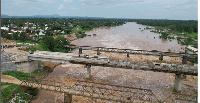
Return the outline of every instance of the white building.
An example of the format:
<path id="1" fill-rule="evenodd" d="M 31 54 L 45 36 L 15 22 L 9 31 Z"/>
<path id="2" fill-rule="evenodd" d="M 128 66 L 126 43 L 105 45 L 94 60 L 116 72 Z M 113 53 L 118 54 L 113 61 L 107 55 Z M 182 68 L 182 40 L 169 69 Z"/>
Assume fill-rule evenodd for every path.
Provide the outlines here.
<path id="1" fill-rule="evenodd" d="M 9 28 L 7 27 L 1 27 L 1 30 L 7 30 L 8 32 Z"/>

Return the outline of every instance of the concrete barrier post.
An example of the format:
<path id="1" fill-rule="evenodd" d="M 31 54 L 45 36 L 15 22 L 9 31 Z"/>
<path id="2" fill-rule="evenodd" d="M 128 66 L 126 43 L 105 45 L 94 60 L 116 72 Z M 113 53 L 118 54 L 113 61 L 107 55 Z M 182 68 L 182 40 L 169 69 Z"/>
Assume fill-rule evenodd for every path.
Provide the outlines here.
<path id="1" fill-rule="evenodd" d="M 175 77 L 174 87 L 175 91 L 180 92 L 181 90 L 181 81 L 186 78 L 186 75 L 180 74 L 176 74 Z"/>
<path id="2" fill-rule="evenodd" d="M 97 51 L 97 55 L 100 55 L 100 51 L 98 47 Z"/>
<path id="3" fill-rule="evenodd" d="M 72 101 L 72 95 L 67 93 L 64 93 L 64 103 L 71 103 Z"/>
<path id="4" fill-rule="evenodd" d="M 86 77 L 89 81 L 91 78 L 91 65 L 86 65 L 87 69 L 87 73 Z"/>
<path id="5" fill-rule="evenodd" d="M 79 54 L 82 54 L 82 48 L 80 46 L 79 50 Z"/>
<path id="6" fill-rule="evenodd" d="M 127 57 L 129 58 L 130 57 L 130 53 L 128 51 L 127 53 Z"/>
<path id="7" fill-rule="evenodd" d="M 163 59 L 163 53 L 160 53 L 160 55 L 159 60 L 162 61 Z"/>
<path id="8" fill-rule="evenodd" d="M 187 60 L 185 56 L 183 56 L 182 59 L 182 64 L 187 64 Z"/>

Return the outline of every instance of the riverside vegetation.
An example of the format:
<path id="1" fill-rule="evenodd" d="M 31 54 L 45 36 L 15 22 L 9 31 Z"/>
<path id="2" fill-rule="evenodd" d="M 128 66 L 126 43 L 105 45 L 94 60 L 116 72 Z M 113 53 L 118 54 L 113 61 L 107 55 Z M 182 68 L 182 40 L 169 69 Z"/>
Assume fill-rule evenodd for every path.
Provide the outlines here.
<path id="1" fill-rule="evenodd" d="M 153 32 L 161 34 L 160 37 L 162 39 L 177 39 L 179 43 L 183 44 L 184 45 L 191 45 L 195 47 L 196 48 L 198 48 L 198 29 L 197 20 L 137 20 L 137 23 L 140 24 L 147 25 L 155 27 L 155 29 L 150 31 Z M 148 29 L 148 28 L 149 27 L 145 28 Z"/>
<path id="2" fill-rule="evenodd" d="M 26 50 L 44 50 L 58 52 L 68 52 L 69 49 L 65 49 L 64 45 L 68 45 L 71 43 L 64 38 L 63 39 L 63 35 L 68 35 L 75 34 L 78 38 L 82 38 L 86 36 L 85 32 L 91 30 L 95 28 L 107 26 L 117 26 L 125 24 L 127 22 L 136 22 L 139 24 L 147 25 L 155 27 L 156 28 L 151 31 L 161 34 L 160 37 L 162 39 L 177 39 L 181 44 L 186 45 L 192 45 L 197 48 L 198 45 L 197 40 L 198 37 L 197 32 L 198 32 L 197 27 L 197 21 L 195 20 L 166 20 L 134 19 L 99 19 L 93 18 L 95 19 L 75 18 L 2 18 L 1 28 L 2 27 L 8 28 L 5 30 L 1 29 L 2 37 L 8 39 L 16 40 L 18 42 L 24 42 L 37 43 L 38 45 L 36 46 L 27 48 Z M 143 28 L 145 29 L 149 29 L 148 26 L 147 28 Z"/>

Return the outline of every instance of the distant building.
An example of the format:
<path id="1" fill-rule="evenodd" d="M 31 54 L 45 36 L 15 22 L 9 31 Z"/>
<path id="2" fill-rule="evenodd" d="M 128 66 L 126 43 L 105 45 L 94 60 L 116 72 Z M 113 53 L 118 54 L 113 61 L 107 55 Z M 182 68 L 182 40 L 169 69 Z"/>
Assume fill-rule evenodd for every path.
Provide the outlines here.
<path id="1" fill-rule="evenodd" d="M 61 34 L 64 34 L 66 32 L 62 31 Z"/>
<path id="2" fill-rule="evenodd" d="M 1 30 L 4 30 L 8 31 L 10 29 L 7 27 L 1 27 Z"/>
<path id="3" fill-rule="evenodd" d="M 40 31 L 38 35 L 39 37 L 40 38 L 41 38 L 47 34 L 44 34 L 44 33 Z"/>

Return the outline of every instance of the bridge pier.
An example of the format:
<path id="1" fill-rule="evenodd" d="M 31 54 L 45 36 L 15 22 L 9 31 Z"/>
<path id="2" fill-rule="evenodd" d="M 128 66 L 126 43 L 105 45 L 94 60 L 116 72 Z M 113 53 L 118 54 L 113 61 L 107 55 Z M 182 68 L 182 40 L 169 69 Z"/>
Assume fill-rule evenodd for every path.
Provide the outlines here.
<path id="1" fill-rule="evenodd" d="M 130 53 L 128 51 L 127 53 L 127 57 L 130 57 Z"/>
<path id="2" fill-rule="evenodd" d="M 97 55 L 100 55 L 100 51 L 98 47 L 97 51 Z"/>
<path id="3" fill-rule="evenodd" d="M 185 56 L 183 56 L 182 60 L 182 64 L 187 64 L 187 60 Z"/>
<path id="4" fill-rule="evenodd" d="M 86 66 L 87 70 L 87 74 L 86 77 L 89 81 L 91 78 L 91 65 L 87 64 Z"/>
<path id="5" fill-rule="evenodd" d="M 175 77 L 174 88 L 176 92 L 180 92 L 181 90 L 181 81 L 186 78 L 186 75 L 180 74 L 176 74 Z"/>
<path id="6" fill-rule="evenodd" d="M 79 50 L 79 54 L 82 54 L 82 48 L 80 46 Z"/>
<path id="7" fill-rule="evenodd" d="M 163 59 L 163 53 L 160 53 L 160 55 L 159 60 L 162 61 Z"/>
<path id="8" fill-rule="evenodd" d="M 64 103 L 71 103 L 72 101 L 72 95 L 67 93 L 64 93 Z"/>

